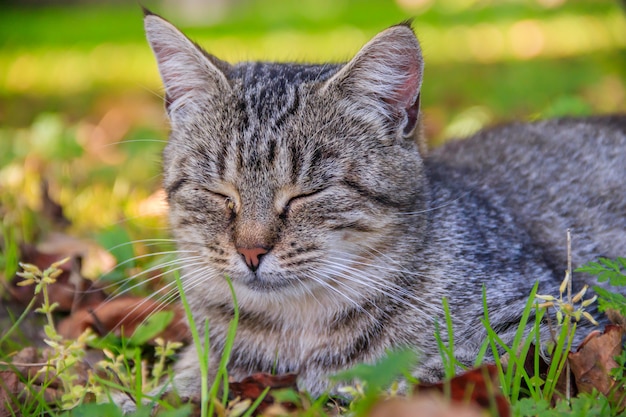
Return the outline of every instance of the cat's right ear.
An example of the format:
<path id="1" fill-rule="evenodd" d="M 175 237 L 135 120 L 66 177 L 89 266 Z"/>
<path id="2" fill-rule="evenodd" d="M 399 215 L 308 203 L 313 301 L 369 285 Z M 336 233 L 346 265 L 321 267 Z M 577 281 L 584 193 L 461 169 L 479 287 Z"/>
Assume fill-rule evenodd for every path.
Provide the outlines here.
<path id="1" fill-rule="evenodd" d="M 211 97 L 218 97 L 231 89 L 225 73 L 230 65 L 206 53 L 168 21 L 150 12 L 145 12 L 144 25 L 147 38 L 156 58 L 160 74 L 165 87 L 166 95 L 166 107 L 170 115 L 200 100 L 205 101 Z"/>
<path id="2" fill-rule="evenodd" d="M 367 115 L 378 115 L 401 136 L 412 137 L 419 120 L 420 94 L 424 65 L 419 43 L 409 23 L 394 26 L 378 34 L 361 49 L 353 59 L 328 81 L 324 88 L 338 90 L 340 94 L 354 104 Z"/>

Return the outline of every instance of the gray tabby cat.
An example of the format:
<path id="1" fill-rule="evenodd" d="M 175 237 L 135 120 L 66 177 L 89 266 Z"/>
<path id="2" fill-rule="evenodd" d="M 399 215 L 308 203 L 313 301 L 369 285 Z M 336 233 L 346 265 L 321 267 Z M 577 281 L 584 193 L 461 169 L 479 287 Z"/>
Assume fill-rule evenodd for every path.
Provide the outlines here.
<path id="1" fill-rule="evenodd" d="M 458 359 L 471 364 L 483 339 L 481 292 L 485 284 L 492 326 L 509 342 L 535 280 L 540 282 L 539 293 L 555 294 L 566 269 L 566 228 L 574 232 L 573 257 L 575 267 L 601 256 L 614 257 L 626 254 L 626 117 L 555 120 L 496 128 L 426 153 L 420 137 L 420 94 L 424 65 L 418 42 L 410 26 L 401 23 L 374 36 L 347 65 L 320 65 L 247 62 L 231 65 L 203 51 L 168 22 L 148 12 L 144 23 L 165 87 L 172 136 L 164 152 L 164 186 L 169 200 L 171 225 L 180 250 L 198 259 L 185 268 L 183 279 L 196 324 L 209 320 L 213 375 L 233 312 L 233 304 L 225 276 L 231 277 L 242 313 L 228 369 L 231 377 L 238 380 L 254 372 L 298 373 L 301 387 L 316 395 L 328 388 L 327 375 L 362 362 L 375 362 L 390 348 L 412 346 L 422 355 L 416 376 L 431 381 L 443 376 L 434 336 L 434 321 L 443 322 L 442 297 L 448 298 L 453 317 Z M 174 386 L 184 397 L 199 393 L 200 376 L 195 347 L 189 347 L 176 367 Z"/>

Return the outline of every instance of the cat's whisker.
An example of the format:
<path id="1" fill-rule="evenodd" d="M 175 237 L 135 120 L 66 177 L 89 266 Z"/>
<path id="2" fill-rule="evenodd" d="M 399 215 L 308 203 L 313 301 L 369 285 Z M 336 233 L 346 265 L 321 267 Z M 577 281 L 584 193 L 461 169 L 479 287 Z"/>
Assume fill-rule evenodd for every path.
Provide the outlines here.
<path id="1" fill-rule="evenodd" d="M 174 250 L 170 251 L 166 251 L 154 252 L 136 256 L 125 260 L 119 263 L 101 275 L 103 277 L 109 274 L 117 269 L 135 261 L 147 258 L 161 256 L 170 255 L 174 255 L 190 253 L 198 253 L 197 251 L 185 250 Z M 116 247 L 109 249 L 109 251 L 114 250 Z"/>
<path id="2" fill-rule="evenodd" d="M 335 272 L 339 277 L 356 284 L 365 286 L 370 289 L 380 293 L 399 303 L 421 312 L 426 315 L 434 313 L 437 309 L 433 310 L 430 305 L 425 308 L 420 307 L 425 301 L 413 295 L 405 289 L 397 285 L 393 285 L 388 282 L 383 282 L 379 279 L 372 278 L 362 270 L 354 268 L 344 264 L 326 261 L 327 264 L 341 268 Z M 406 300 L 407 298 L 416 302 L 412 303 Z M 355 276 L 349 272 L 357 273 L 357 276 Z"/>
<path id="3" fill-rule="evenodd" d="M 411 271 L 403 267 L 400 269 L 375 263 L 371 261 L 368 257 L 361 255 L 355 255 L 346 251 L 347 259 L 335 256 L 329 256 L 328 259 L 333 259 L 339 261 L 343 261 L 367 267 L 374 267 L 383 272 L 400 273 L 405 275 L 422 277 L 423 278 L 429 278 L 425 275 L 415 271 Z M 364 245 L 361 246 L 373 252 L 375 252 L 376 256 L 381 256 L 391 262 L 402 266 L 401 263 L 386 255 L 374 249 Z M 362 259 L 365 261 L 359 261 L 353 258 Z M 334 252 L 337 254 L 341 254 L 341 252 Z"/>
<path id="4" fill-rule="evenodd" d="M 368 316 L 373 320 L 376 320 L 374 316 L 368 311 L 359 303 L 355 300 L 349 297 L 344 293 L 334 286 L 327 282 L 329 277 L 316 271 L 312 271 L 306 276 L 308 277 L 321 286 L 330 290 L 344 299 L 349 303 Z M 343 285 L 342 287 L 348 290 L 352 293 L 358 296 L 360 294 L 347 286 Z M 339 285 L 343 284 L 341 282 L 336 280 L 331 280 Z"/>
<path id="5" fill-rule="evenodd" d="M 109 297 L 115 297 L 134 289 L 142 286 L 151 281 L 171 272 L 172 269 L 167 270 L 153 277 L 133 285 L 130 287 L 125 287 L 127 283 L 131 282 L 139 277 L 164 268 L 170 268 L 171 266 L 179 264 L 181 266 L 177 269 L 184 267 L 186 262 L 202 259 L 202 256 L 192 256 L 188 257 L 183 257 L 160 263 L 149 268 L 141 271 L 121 281 L 99 288 L 98 290 L 109 289 L 107 288 L 116 287 L 116 290 L 111 293 Z"/>
<path id="6" fill-rule="evenodd" d="M 174 282 L 167 284 L 166 288 L 170 288 L 162 295 L 161 300 L 168 305 L 176 301 L 179 297 L 179 291 L 177 286 L 175 282 Z"/>
<path id="7" fill-rule="evenodd" d="M 158 306 L 152 311 L 142 320 L 142 324 L 146 322 L 151 316 L 165 309 L 178 298 L 179 292 L 175 282 L 170 282 L 164 286 L 164 289 L 171 287 L 164 295 L 162 292 L 152 294 L 151 296 L 146 298 L 134 306 L 120 321 L 122 324 L 128 317 L 132 317 L 133 314 L 145 304 L 154 299 Z M 187 281 L 189 276 L 198 275 L 209 268 L 202 266 L 202 267 L 190 270 L 192 271 L 180 277 L 181 279 Z M 183 265 L 186 268 L 193 267 L 199 265 L 203 265 L 203 263 L 195 263 Z M 111 331 L 112 332 L 119 329 L 121 324 L 117 324 Z M 158 294 L 159 298 L 155 298 Z M 185 285 L 183 281 L 183 286 Z M 94 313 L 98 310 L 96 309 Z"/>
<path id="8" fill-rule="evenodd" d="M 187 267 L 203 263 L 199 262 L 195 264 L 189 261 L 203 258 L 200 256 L 187 257 L 179 258 L 159 264 L 141 272 L 125 280 L 127 282 L 142 275 L 159 269 L 166 268 L 166 270 L 150 278 L 118 292 L 115 292 L 109 295 L 106 300 L 93 310 L 93 314 L 97 314 L 100 309 L 105 307 L 107 302 L 121 296 L 135 288 L 142 286 L 151 281 L 159 278 L 165 275 Z M 161 295 L 157 302 L 160 306 L 147 316 L 144 321 L 156 312 L 160 311 L 168 305 L 175 297 L 170 296 L 171 292 L 178 293 L 175 287 L 175 283 L 171 282 L 164 286 L 164 288 L 173 287 L 165 295 Z M 153 293 L 137 304 L 118 322 L 123 323 L 129 317 L 130 317 L 147 302 L 162 293 Z M 119 328 L 121 324 L 118 324 L 109 331 L 113 332 Z M 170 268 L 174 265 L 179 265 L 175 268 Z M 164 299 L 168 303 L 162 303 Z"/>
<path id="9" fill-rule="evenodd" d="M 134 305 L 132 309 L 126 313 L 126 315 L 120 319 L 117 325 L 112 328 L 109 332 L 113 332 L 121 328 L 122 324 L 130 317 L 131 317 L 143 306 L 149 302 L 153 300 L 154 295 L 152 295 L 141 300 L 141 301 Z M 141 326 L 148 321 L 150 317 L 163 310 L 171 303 L 169 302 L 163 303 L 164 297 L 160 297 L 154 300 L 157 306 L 157 307 L 151 311 L 146 316 L 137 327 Z M 94 310 L 94 314 L 98 311 Z M 168 301 L 173 301 L 173 298 Z M 172 290 L 167 293 L 169 294 Z"/>
<path id="10" fill-rule="evenodd" d="M 129 314 L 131 315 L 142 305 L 148 301 L 148 299 L 152 299 L 157 293 L 161 295 L 157 298 L 153 298 L 157 305 L 141 322 L 140 326 L 147 322 L 152 316 L 160 312 L 165 310 L 173 303 L 177 300 L 178 296 L 178 290 L 175 281 L 166 285 L 163 289 L 168 289 L 166 288 L 171 287 L 168 291 L 163 294 L 161 292 L 155 293 L 152 297 L 147 298 L 135 307 Z"/>
<path id="11" fill-rule="evenodd" d="M 144 298 L 144 302 L 139 304 L 124 317 L 124 320 L 131 315 L 145 302 L 156 297 L 161 297 L 157 300 L 161 300 L 167 297 L 168 301 L 174 299 L 177 291 L 176 287 L 174 282 L 170 282 L 163 287 L 163 289 L 171 288 L 166 294 L 166 296 L 162 295 L 161 291 L 153 293 L 149 296 Z M 178 268 L 172 269 L 161 274 L 154 278 L 157 278 L 168 273 L 176 271 L 177 269 L 181 269 L 184 267 L 180 266 Z M 108 298 L 111 299 L 119 297 L 127 291 L 118 294 L 114 297 Z M 169 294 L 174 290 L 174 296 L 169 298 Z M 159 309 L 156 311 L 160 311 L 160 307 Z"/>
<path id="12" fill-rule="evenodd" d="M 358 289 L 352 288 L 351 286 L 347 286 L 347 283 L 342 281 L 343 280 L 359 285 L 378 292 L 382 292 L 387 295 L 392 295 L 386 293 L 379 288 L 381 283 L 374 279 L 369 277 L 362 271 L 340 263 L 330 262 L 328 261 L 323 264 L 331 268 L 330 272 L 327 277 L 337 282 L 341 282 L 357 294 L 359 294 Z M 354 277 L 353 272 L 358 275 Z M 341 280 L 336 278 L 341 278 Z"/>
<path id="13" fill-rule="evenodd" d="M 393 264 L 400 268 L 394 271 L 392 268 L 392 272 L 400 272 L 404 275 L 415 276 L 426 279 L 430 279 L 431 277 L 423 273 L 416 271 L 409 270 L 402 262 L 398 260 L 393 258 L 387 254 L 369 245 L 363 244 L 361 246 L 367 249 L 370 253 L 383 258 Z M 387 268 L 386 265 L 382 267 Z"/>
<path id="14" fill-rule="evenodd" d="M 373 270 L 379 269 L 379 265 L 371 263 L 359 263 L 371 269 L 366 271 L 362 269 L 353 267 L 345 263 L 346 261 L 340 258 L 334 258 L 343 261 L 339 263 L 330 261 L 324 261 L 332 265 L 337 265 L 343 268 L 343 270 L 352 272 L 357 276 L 351 275 L 350 276 L 358 281 L 360 279 L 370 282 L 378 286 L 392 290 L 407 296 L 411 294 L 408 290 L 396 284 L 393 284 L 387 281 L 383 281 L 379 275 L 377 279 L 371 277 L 373 274 Z M 419 298 L 415 298 L 415 300 L 419 300 Z M 355 261 L 349 261 L 353 263 Z"/>
<path id="15" fill-rule="evenodd" d="M 102 274 L 103 277 L 117 269 L 121 268 L 130 263 L 144 259 L 153 257 L 155 258 L 161 256 L 165 257 L 169 256 L 173 256 L 191 254 L 198 254 L 198 251 L 188 250 L 180 250 L 176 250 L 162 251 L 156 252 L 152 252 L 141 255 L 134 256 L 121 262 L 117 264 L 112 268 Z"/>
<path id="16" fill-rule="evenodd" d="M 189 246 L 197 247 L 200 249 L 205 249 L 206 247 L 206 242 L 200 242 L 189 240 L 179 239 L 175 239 L 173 240 L 177 245 L 178 247 Z"/>
<path id="17" fill-rule="evenodd" d="M 193 271 L 188 271 L 185 276 L 181 276 L 181 280 L 183 285 L 183 290 L 186 294 L 199 285 L 203 285 L 220 277 L 221 275 L 213 272 L 210 268 L 205 265 L 204 266 Z"/>
<path id="18" fill-rule="evenodd" d="M 162 101 L 165 100 L 165 93 L 160 92 L 155 90 L 147 85 L 143 84 L 140 83 L 139 86 L 145 91 L 154 96 Z"/>
<path id="19" fill-rule="evenodd" d="M 105 144 L 104 144 L 98 148 L 103 148 L 120 145 L 130 143 L 140 143 L 144 142 L 163 143 L 168 143 L 168 141 L 167 140 L 159 139 L 123 139 L 125 140 L 121 140 Z"/>
<path id="20" fill-rule="evenodd" d="M 434 207 L 430 207 L 426 209 L 413 212 L 400 212 L 397 214 L 404 215 L 416 215 L 423 214 L 445 208 L 459 201 L 464 198 L 468 195 L 472 193 L 472 190 L 460 194 L 459 196 L 446 202 Z"/>
<path id="21" fill-rule="evenodd" d="M 338 293 L 344 295 L 344 298 L 347 297 L 345 293 L 341 292 L 340 290 L 348 291 L 351 295 L 353 295 L 358 299 L 362 299 L 363 304 L 351 299 L 353 302 L 350 304 L 357 306 L 359 310 L 373 320 L 378 320 L 365 308 L 365 304 L 370 306 L 381 314 L 381 317 L 385 317 L 389 315 L 377 304 L 368 299 L 363 299 L 363 294 L 349 284 L 347 279 L 339 279 L 335 276 L 324 276 L 326 277 L 321 279 L 334 283 L 337 287 Z M 334 287 L 331 285 L 332 288 L 336 288 Z"/>
<path id="22" fill-rule="evenodd" d="M 201 260 L 200 262 L 196 262 L 187 264 L 183 266 L 183 272 L 180 276 L 180 280 L 182 284 L 183 291 L 187 291 L 187 286 L 194 282 L 196 280 L 201 281 L 200 273 L 210 273 L 211 271 L 210 267 L 208 267 L 205 260 Z"/>
<path id="23" fill-rule="evenodd" d="M 307 272 L 305 276 L 309 280 L 314 282 L 321 287 L 325 289 L 324 298 L 325 303 L 323 308 L 328 308 L 328 305 L 344 305 L 346 300 L 346 295 L 342 293 L 327 282 L 321 275 L 314 272 Z M 355 304 L 350 301 L 349 302 L 350 305 Z"/>
<path id="24" fill-rule="evenodd" d="M 175 245 L 178 241 L 172 238 L 143 238 L 145 239 L 140 239 L 132 240 L 127 242 L 121 243 L 117 245 L 110 249 L 112 249 L 117 248 L 129 245 L 138 244 L 142 244 L 147 243 L 156 244 L 164 242 L 169 242 Z"/>
<path id="25" fill-rule="evenodd" d="M 171 268 L 147 280 L 125 289 L 115 294 L 109 295 L 103 303 L 104 304 L 108 303 L 107 302 L 121 297 L 133 289 L 144 285 L 152 280 L 160 278 L 165 275 L 176 271 L 182 269 L 185 265 L 181 265 L 176 268 Z M 173 284 L 167 283 L 165 287 Z M 148 298 L 152 297 L 153 294 L 147 297 Z M 96 309 L 96 310 L 101 307 L 97 307 Z"/>
<path id="26" fill-rule="evenodd" d="M 308 285 L 298 285 L 298 288 L 303 288 L 306 293 L 313 298 L 320 307 L 325 308 L 324 304 L 322 302 L 309 287 Z M 318 282 L 318 281 L 307 275 L 307 278 L 310 278 L 315 281 Z M 295 282 L 294 285 L 295 287 Z"/>

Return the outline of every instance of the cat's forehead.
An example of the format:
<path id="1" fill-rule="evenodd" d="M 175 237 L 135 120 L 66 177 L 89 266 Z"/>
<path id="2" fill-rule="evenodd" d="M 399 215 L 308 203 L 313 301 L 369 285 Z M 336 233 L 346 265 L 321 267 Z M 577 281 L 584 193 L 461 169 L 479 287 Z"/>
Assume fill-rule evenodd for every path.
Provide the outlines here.
<path id="1" fill-rule="evenodd" d="M 257 146 L 255 136 L 268 134 L 272 136 L 279 131 L 286 125 L 303 127 L 302 118 L 299 114 L 303 109 L 311 109 L 312 104 L 309 100 L 312 86 L 324 82 L 333 76 L 341 66 L 336 64 L 313 65 L 301 64 L 290 64 L 259 62 L 250 62 L 233 65 L 225 74 L 230 81 L 232 89 L 232 97 L 225 96 L 224 108 L 228 109 L 234 106 L 236 110 L 231 115 L 237 115 L 234 119 L 239 124 L 238 128 L 248 139 L 244 145 Z"/>
<path id="2" fill-rule="evenodd" d="M 282 95 L 288 93 L 292 88 L 296 88 L 304 83 L 319 82 L 327 81 L 342 65 L 340 64 L 304 64 L 282 63 L 260 62 L 244 62 L 234 65 L 228 75 L 231 80 L 235 80 L 240 83 L 241 87 L 244 91 L 270 91 L 275 95 Z"/>

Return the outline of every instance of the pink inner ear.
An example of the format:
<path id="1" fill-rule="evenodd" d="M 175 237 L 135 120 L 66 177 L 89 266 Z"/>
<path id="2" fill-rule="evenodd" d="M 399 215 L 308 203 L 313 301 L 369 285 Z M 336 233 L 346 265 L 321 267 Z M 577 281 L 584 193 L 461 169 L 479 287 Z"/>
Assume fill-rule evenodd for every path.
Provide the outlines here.
<path id="1" fill-rule="evenodd" d="M 410 135 L 415 128 L 418 118 L 420 106 L 420 95 L 419 91 L 421 76 L 421 70 L 417 61 L 413 60 L 407 64 L 402 66 L 398 69 L 404 73 L 406 77 L 403 82 L 396 85 L 391 95 L 385 101 L 394 108 L 396 112 L 400 113 L 404 112 L 407 118 L 406 123 L 403 128 L 404 137 Z"/>
<path id="2" fill-rule="evenodd" d="M 390 104 L 393 104 L 399 107 L 399 110 L 407 110 L 414 105 L 416 96 L 419 94 L 420 70 L 418 65 L 411 65 L 410 67 L 402 69 L 407 76 L 405 81 L 401 84 L 397 85 L 389 99 Z"/>
<path id="3" fill-rule="evenodd" d="M 419 113 L 420 105 L 420 96 L 419 93 L 415 101 L 411 106 L 406 109 L 407 118 L 407 122 L 403 129 L 404 136 L 410 135 L 416 127 Z"/>

